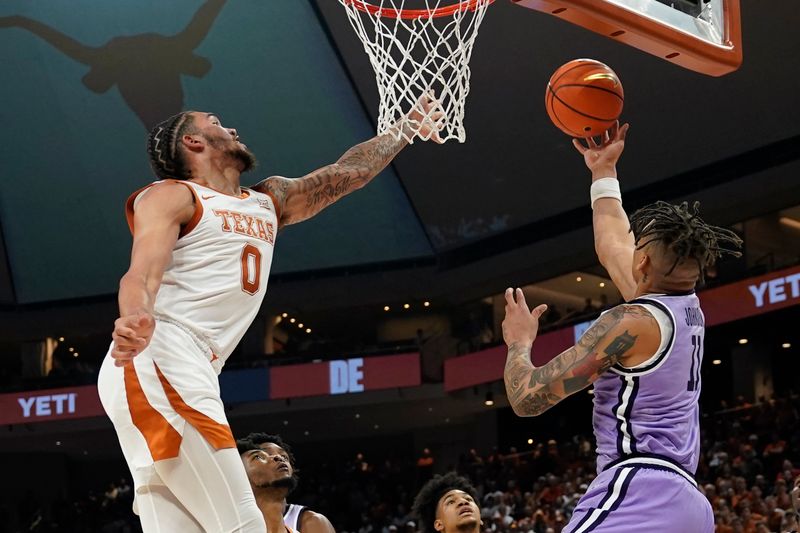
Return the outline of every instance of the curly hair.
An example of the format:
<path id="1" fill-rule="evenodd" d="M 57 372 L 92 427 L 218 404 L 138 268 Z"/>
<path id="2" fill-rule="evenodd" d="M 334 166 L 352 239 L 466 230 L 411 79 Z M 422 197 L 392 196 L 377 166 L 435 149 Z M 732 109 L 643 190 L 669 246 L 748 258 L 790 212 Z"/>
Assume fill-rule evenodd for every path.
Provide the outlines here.
<path id="1" fill-rule="evenodd" d="M 150 131 L 147 141 L 147 151 L 151 166 L 158 179 L 189 179 L 191 175 L 190 171 L 186 166 L 185 158 L 179 144 L 181 137 L 185 134 L 195 132 L 194 119 L 192 115 L 193 111 L 184 111 L 173 116 L 158 124 Z"/>
<path id="2" fill-rule="evenodd" d="M 468 494 L 477 502 L 477 492 L 468 479 L 453 472 L 442 475 L 438 475 L 431 479 L 421 488 L 414 501 L 412 509 L 413 514 L 418 518 L 421 533 L 435 533 L 433 526 L 436 519 L 436 510 L 440 499 L 448 492 L 452 490 L 459 490 Z"/>
<path id="3" fill-rule="evenodd" d="M 725 253 L 737 257 L 742 256 L 738 250 L 741 246 L 742 240 L 734 231 L 707 224 L 698 216 L 700 203 L 695 201 L 690 209 L 687 202 L 675 205 L 659 201 L 642 208 L 633 213 L 630 218 L 631 226 L 630 231 L 634 234 L 637 250 L 657 241 L 675 256 L 674 262 L 666 275 L 670 275 L 682 260 L 693 259 L 699 267 L 701 280 L 703 279 L 705 270 Z"/>
<path id="4" fill-rule="evenodd" d="M 240 455 L 251 450 L 261 450 L 261 445 L 265 443 L 271 443 L 277 445 L 285 451 L 289 458 L 290 464 L 295 471 L 295 458 L 289 445 L 278 435 L 273 435 L 265 433 L 251 433 L 245 437 L 236 441 L 238 451 Z"/>

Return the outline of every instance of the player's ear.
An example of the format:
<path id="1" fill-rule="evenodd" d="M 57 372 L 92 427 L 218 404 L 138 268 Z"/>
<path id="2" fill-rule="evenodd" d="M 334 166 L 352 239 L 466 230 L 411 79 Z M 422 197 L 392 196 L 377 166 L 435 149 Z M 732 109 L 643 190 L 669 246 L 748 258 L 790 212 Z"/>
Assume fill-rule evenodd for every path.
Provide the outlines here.
<path id="1" fill-rule="evenodd" d="M 647 252 L 641 254 L 638 262 L 635 266 L 636 270 L 643 274 L 647 273 L 651 269 L 652 264 L 651 258 Z"/>
<path id="2" fill-rule="evenodd" d="M 443 531 L 444 529 L 444 525 L 441 519 L 436 519 L 434 523 L 434 529 L 437 531 Z"/>
<path id="3" fill-rule="evenodd" d="M 180 140 L 181 144 L 188 150 L 195 152 L 200 152 L 204 149 L 206 144 L 205 140 L 201 135 L 197 134 L 184 134 Z"/>

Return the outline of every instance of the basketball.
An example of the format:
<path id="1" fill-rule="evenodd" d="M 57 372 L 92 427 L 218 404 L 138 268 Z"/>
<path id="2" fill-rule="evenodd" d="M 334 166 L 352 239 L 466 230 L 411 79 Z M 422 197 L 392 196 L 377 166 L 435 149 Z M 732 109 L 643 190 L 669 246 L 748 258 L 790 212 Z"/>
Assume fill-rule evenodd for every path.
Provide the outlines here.
<path id="1" fill-rule="evenodd" d="M 545 99 L 547 112 L 553 124 L 569 136 L 583 138 L 600 135 L 614 124 L 620 115 L 624 104 L 624 96 L 622 84 L 615 72 L 602 62 L 590 59 L 575 59 L 558 68 L 548 82 Z"/>

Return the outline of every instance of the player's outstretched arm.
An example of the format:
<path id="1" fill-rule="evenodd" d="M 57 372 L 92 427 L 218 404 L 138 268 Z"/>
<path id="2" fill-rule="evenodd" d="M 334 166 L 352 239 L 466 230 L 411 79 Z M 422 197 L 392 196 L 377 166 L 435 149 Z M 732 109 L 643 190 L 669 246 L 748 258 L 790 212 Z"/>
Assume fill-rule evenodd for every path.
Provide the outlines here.
<path id="1" fill-rule="evenodd" d="M 382 171 L 408 143 L 403 135 L 398 140 L 393 133 L 386 133 L 359 144 L 346 151 L 337 162 L 314 171 L 303 177 L 291 179 L 279 176 L 272 176 L 253 187 L 257 191 L 268 193 L 274 198 L 280 213 L 280 225 L 294 224 L 312 217 L 328 206 L 350 193 L 363 187 Z M 418 102 L 417 106 L 409 115 L 412 121 L 428 124 L 420 129 L 420 135 L 425 136 L 432 134 L 431 138 L 438 143 L 438 122 L 442 116 L 437 100 L 431 95 L 426 95 Z M 414 132 L 406 131 L 407 136 L 412 136 Z"/>
<path id="2" fill-rule="evenodd" d="M 601 194 L 593 203 L 593 223 L 596 252 L 601 263 L 606 269 L 625 300 L 630 300 L 635 296 L 636 284 L 632 274 L 632 264 L 635 245 L 633 236 L 630 232 L 630 223 L 619 199 L 603 195 L 602 191 L 610 187 L 618 189 L 616 164 L 623 151 L 629 124 L 621 126 L 617 123 L 604 134 L 600 145 L 591 138 L 587 139 L 585 145 L 578 139 L 573 140 L 574 147 L 583 155 L 585 163 L 592 173 L 593 192 Z"/>
<path id="3" fill-rule="evenodd" d="M 504 373 L 504 380 L 509 403 L 518 416 L 537 416 L 570 395 L 587 387 L 614 364 L 642 354 L 654 354 L 660 341 L 660 333 L 654 318 L 642 306 L 620 305 L 603 314 L 584 334 L 576 345 L 563 352 L 541 367 L 534 367 L 530 358 L 532 347 L 538 331 L 538 319 L 547 307 L 541 305 L 530 312 L 521 289 L 506 289 L 506 316 L 503 323 L 503 336 L 509 348 Z"/>
<path id="4" fill-rule="evenodd" d="M 176 183 L 165 183 L 147 191 L 135 207 L 133 221 L 134 235 L 130 267 L 121 279 L 118 297 L 120 316 L 116 321 L 112 336 L 114 343 L 111 354 L 118 366 L 122 366 L 147 347 L 154 330 L 155 324 L 152 313 L 156 295 L 160 286 L 164 271 L 171 260 L 171 254 L 179 235 L 181 226 L 189 221 L 194 213 L 193 196 L 187 187 Z"/>

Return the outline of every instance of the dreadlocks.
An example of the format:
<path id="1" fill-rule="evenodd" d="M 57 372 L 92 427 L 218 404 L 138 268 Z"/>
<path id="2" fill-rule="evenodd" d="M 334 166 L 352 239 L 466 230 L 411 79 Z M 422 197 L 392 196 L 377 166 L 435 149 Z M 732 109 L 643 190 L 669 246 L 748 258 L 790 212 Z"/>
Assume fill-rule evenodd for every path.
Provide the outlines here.
<path id="1" fill-rule="evenodd" d="M 181 138 L 184 134 L 194 132 L 193 118 L 189 110 L 175 115 L 156 125 L 150 132 L 147 143 L 147 150 L 152 168 L 159 179 L 173 178 L 178 179 L 187 179 L 191 177 L 189 169 L 185 166 L 185 160 L 179 145 Z"/>
<path id="2" fill-rule="evenodd" d="M 477 501 L 477 491 L 465 477 L 459 476 L 456 472 L 451 472 L 444 475 L 438 475 L 426 483 L 419 492 L 414 501 L 412 510 L 413 514 L 417 516 L 419 520 L 420 531 L 423 533 L 436 533 L 433 527 L 436 517 L 436 510 L 440 499 L 447 493 L 453 490 L 460 490 L 470 495 L 473 499 Z"/>
<path id="3" fill-rule="evenodd" d="M 638 210 L 630 217 L 631 225 L 637 248 L 641 249 L 656 240 L 676 257 L 667 275 L 671 274 L 680 262 L 689 259 L 696 261 L 699 267 L 701 281 L 706 268 L 713 265 L 724 253 L 740 257 L 741 238 L 731 230 L 706 224 L 698 215 L 700 202 L 695 201 L 690 210 L 686 201 L 677 206 L 660 200 Z"/>

